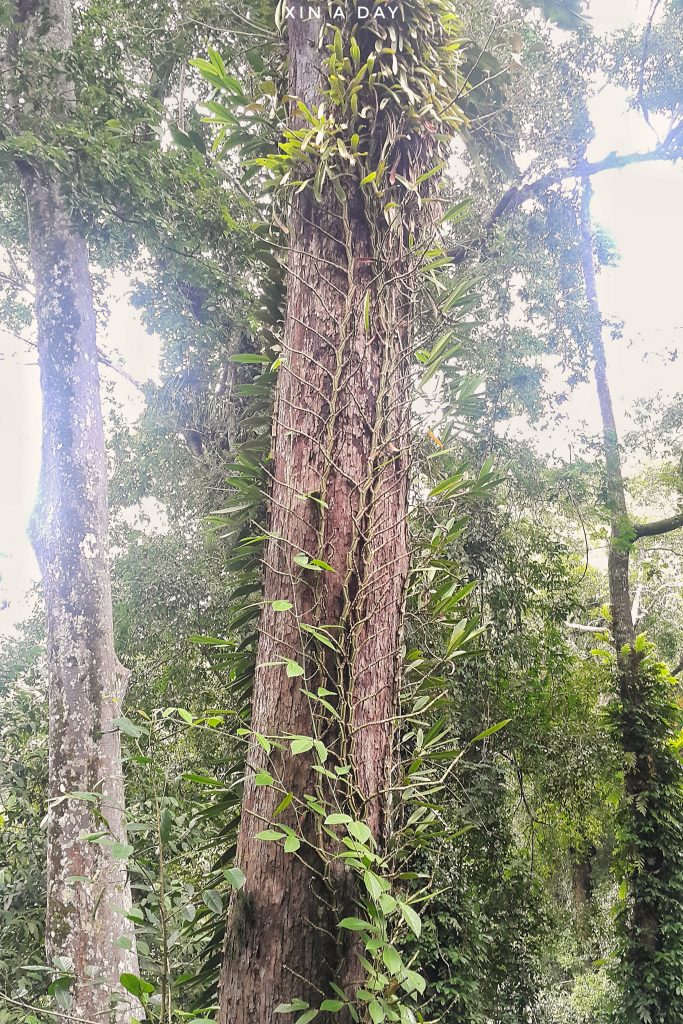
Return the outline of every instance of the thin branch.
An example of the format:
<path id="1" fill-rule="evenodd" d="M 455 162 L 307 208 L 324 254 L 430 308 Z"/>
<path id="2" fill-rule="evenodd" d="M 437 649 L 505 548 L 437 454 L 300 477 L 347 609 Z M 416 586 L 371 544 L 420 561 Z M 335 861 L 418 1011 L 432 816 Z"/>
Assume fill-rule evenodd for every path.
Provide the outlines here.
<path id="1" fill-rule="evenodd" d="M 679 121 L 669 132 L 663 141 L 650 151 L 625 154 L 610 153 L 600 161 L 579 160 L 567 167 L 557 168 L 529 182 L 513 186 L 503 195 L 486 222 L 483 235 L 466 245 L 459 246 L 446 253 L 456 266 L 462 263 L 472 254 L 483 251 L 499 221 L 516 210 L 528 199 L 541 195 L 553 187 L 566 181 L 581 178 L 585 179 L 605 171 L 619 169 L 636 164 L 679 159 L 683 156 L 683 121 Z"/>
<path id="2" fill-rule="evenodd" d="M 658 137 L 655 129 L 651 122 L 649 111 L 644 97 L 645 83 L 645 76 L 646 66 L 650 50 L 650 41 L 655 17 L 661 4 L 661 0 L 652 0 L 651 7 L 643 38 L 643 45 L 639 73 L 639 80 L 637 97 L 637 101 L 647 125 L 654 133 Z"/>
<path id="3" fill-rule="evenodd" d="M 115 363 L 98 347 L 97 349 L 99 362 L 116 372 L 128 382 L 139 390 L 144 393 L 144 388 L 142 384 L 134 378 L 124 369 L 122 367 Z"/>
<path id="4" fill-rule="evenodd" d="M 566 627 L 569 629 L 581 632 L 595 634 L 604 634 L 606 631 L 606 627 L 589 626 L 573 622 L 566 622 Z"/>
<path id="5" fill-rule="evenodd" d="M 660 536 L 674 531 L 683 528 L 683 511 L 674 516 L 664 519 L 644 524 L 634 524 L 634 529 L 637 539 L 647 537 Z"/>
<path id="6" fill-rule="evenodd" d="M 0 999 L 10 1005 L 15 1006 L 27 1011 L 60 1020 L 68 1022 L 68 1024 L 103 1024 L 102 1020 L 96 1021 L 91 1018 L 86 1018 L 78 1016 L 74 1016 L 73 1013 L 63 1013 L 56 1011 L 41 1008 L 20 1000 L 15 999 L 0 991 Z"/>

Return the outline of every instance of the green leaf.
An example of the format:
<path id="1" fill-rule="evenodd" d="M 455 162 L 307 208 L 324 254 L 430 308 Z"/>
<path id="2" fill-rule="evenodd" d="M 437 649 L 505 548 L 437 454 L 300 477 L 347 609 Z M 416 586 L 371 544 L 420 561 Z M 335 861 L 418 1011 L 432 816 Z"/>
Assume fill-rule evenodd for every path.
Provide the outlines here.
<path id="1" fill-rule="evenodd" d="M 59 1006 L 63 1009 L 67 1010 L 71 1007 L 72 998 L 70 989 L 71 981 L 71 977 L 59 977 L 52 982 L 48 988 L 48 994 L 52 995 Z"/>
<path id="2" fill-rule="evenodd" d="M 110 847 L 111 856 L 116 860 L 124 860 L 130 857 L 134 850 L 133 846 L 128 844 L 116 841 Z"/>
<path id="3" fill-rule="evenodd" d="M 303 676 L 305 671 L 301 665 L 295 661 L 287 658 L 286 665 L 286 673 L 289 678 Z"/>
<path id="4" fill-rule="evenodd" d="M 386 967 L 392 975 L 399 975 L 403 968 L 402 962 L 399 954 L 395 948 L 389 945 L 384 947 L 382 953 L 382 958 Z"/>
<path id="5" fill-rule="evenodd" d="M 243 871 L 238 867 L 234 866 L 234 867 L 227 869 L 223 871 L 224 876 L 232 888 L 238 890 L 244 887 L 245 881 L 245 876 Z"/>
<path id="6" fill-rule="evenodd" d="M 424 993 L 426 986 L 426 981 L 421 975 L 414 971 L 410 970 L 405 970 L 405 978 L 402 983 L 402 987 L 409 992 L 417 991 L 421 993 Z"/>
<path id="7" fill-rule="evenodd" d="M 328 825 L 350 824 L 353 820 L 350 815 L 342 813 L 334 813 L 327 816 L 324 823 Z"/>
<path id="8" fill-rule="evenodd" d="M 321 1003 L 320 1010 L 330 1012 L 336 1012 L 343 1008 L 345 1005 L 343 1001 L 336 999 L 326 999 Z"/>
<path id="9" fill-rule="evenodd" d="M 474 738 L 470 743 L 474 744 L 499 731 L 512 721 L 512 719 L 506 719 L 487 729 Z"/>
<path id="10" fill-rule="evenodd" d="M 305 568 L 308 568 L 310 563 L 310 557 L 304 553 L 299 553 L 293 557 L 293 562 Z"/>
<path id="11" fill-rule="evenodd" d="M 131 973 L 122 973 L 119 979 L 121 985 L 124 989 L 139 999 L 145 995 L 155 992 L 155 986 Z"/>
<path id="12" fill-rule="evenodd" d="M 217 646 L 232 646 L 232 642 L 224 639 L 211 636 L 191 635 L 188 639 L 192 643 L 200 645 Z M 232 510 L 227 509 L 218 511 L 227 513 Z"/>
<path id="13" fill-rule="evenodd" d="M 239 353 L 230 356 L 230 361 L 240 364 L 270 364 L 270 357 L 264 354 Z"/>
<path id="14" fill-rule="evenodd" d="M 408 905 L 398 900 L 398 906 L 402 916 L 407 924 L 414 933 L 416 937 L 420 937 L 422 927 L 420 918 L 416 912 Z"/>
<path id="15" fill-rule="evenodd" d="M 328 572 L 335 572 L 334 568 L 328 563 L 320 559 L 314 558 L 310 558 L 310 565 Z M 323 507 L 327 508 L 328 507 L 327 503 L 320 499 L 313 498 L 310 500 L 314 500 Z"/>
<path id="16" fill-rule="evenodd" d="M 293 799 L 293 792 L 288 792 L 283 798 L 280 802 L 276 808 L 273 813 L 273 817 L 276 817 L 290 805 Z"/>
<path id="17" fill-rule="evenodd" d="M 274 1013 L 289 1013 L 301 1010 L 305 1010 L 309 1008 L 309 1004 L 299 999 L 296 999 L 289 1003 L 281 1003 L 274 1009 Z"/>
<path id="18" fill-rule="evenodd" d="M 139 738 L 147 734 L 148 732 L 147 728 L 137 725 L 124 716 L 121 716 L 113 720 L 113 725 L 126 735 L 133 738 Z"/>
<path id="19" fill-rule="evenodd" d="M 371 897 L 376 901 L 382 894 L 382 887 L 379 880 L 375 874 L 369 870 L 365 870 L 363 878 L 367 890 Z"/>
<path id="20" fill-rule="evenodd" d="M 276 600 L 271 603 L 272 609 L 277 612 L 283 612 L 291 610 L 293 606 L 291 602 L 284 600 Z"/>
<path id="21" fill-rule="evenodd" d="M 472 202 L 472 198 L 468 198 L 450 207 L 442 218 L 442 222 L 446 222 L 450 221 L 457 222 L 466 216 Z"/>
<path id="22" fill-rule="evenodd" d="M 383 1024 L 386 1018 L 386 1015 L 384 1010 L 380 1003 L 376 1000 L 372 1000 L 367 1007 L 373 1024 Z"/>
<path id="23" fill-rule="evenodd" d="M 314 745 L 314 740 L 309 737 L 299 737 L 291 741 L 291 750 L 292 754 L 298 754 L 310 751 Z"/>
<path id="24" fill-rule="evenodd" d="M 318 1015 L 319 1011 L 318 1009 L 313 1008 L 304 1013 L 300 1016 L 296 1020 L 295 1024 L 307 1024 L 311 1021 Z"/>
<path id="25" fill-rule="evenodd" d="M 339 922 L 338 927 L 353 931 L 358 931 L 373 930 L 374 926 L 370 922 L 354 917 L 348 917 L 343 919 Z"/>
<path id="26" fill-rule="evenodd" d="M 352 821 L 347 826 L 348 833 L 359 842 L 363 844 L 369 843 L 372 839 L 372 834 L 370 829 L 364 822 Z"/>
<path id="27" fill-rule="evenodd" d="M 260 832 L 256 835 L 256 838 L 265 841 L 276 841 L 285 838 L 285 833 L 280 832 L 272 829 L 267 829 Z"/>
<path id="28" fill-rule="evenodd" d="M 284 846 L 284 851 L 287 853 L 293 853 L 297 851 L 300 847 L 301 843 L 298 837 L 294 835 L 288 835 L 285 841 Z"/>
<path id="29" fill-rule="evenodd" d="M 300 623 L 300 629 L 312 636 L 321 643 L 332 650 L 337 651 L 338 647 L 334 641 L 319 629 L 305 623 Z"/>
<path id="30" fill-rule="evenodd" d="M 254 785 L 265 785 L 270 786 L 274 784 L 274 779 L 272 775 L 267 771 L 261 771 L 255 775 L 254 780 Z"/>
<path id="31" fill-rule="evenodd" d="M 208 908 L 214 913 L 218 915 L 223 914 L 223 901 L 221 895 L 216 890 L 210 889 L 206 889 L 202 894 L 203 901 Z"/>

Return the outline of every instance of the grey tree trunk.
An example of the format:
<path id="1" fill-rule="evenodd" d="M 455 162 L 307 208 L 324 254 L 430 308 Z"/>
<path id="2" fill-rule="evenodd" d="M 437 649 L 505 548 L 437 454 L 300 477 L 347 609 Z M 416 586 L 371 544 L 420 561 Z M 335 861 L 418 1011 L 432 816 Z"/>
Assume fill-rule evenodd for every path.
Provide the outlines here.
<path id="1" fill-rule="evenodd" d="M 668 921 L 655 908 L 647 893 L 642 897 L 639 876 L 664 874 L 657 833 L 649 829 L 650 819 L 644 817 L 639 801 L 644 801 L 658 785 L 648 732 L 635 724 L 639 710 L 648 700 L 648 683 L 640 677 L 641 656 L 634 645 L 636 639 L 629 585 L 630 553 L 638 535 L 628 515 L 619 440 L 609 383 L 601 313 L 596 282 L 593 232 L 590 209 L 592 188 L 586 179 L 582 189 L 580 222 L 582 270 L 590 320 L 590 337 L 594 375 L 602 420 L 606 481 L 611 527 L 608 555 L 608 573 L 613 636 L 617 654 L 616 679 L 622 710 L 620 717 L 621 740 L 625 756 L 624 783 L 629 803 L 632 831 L 641 841 L 642 870 L 633 872 L 630 884 L 633 905 L 629 933 L 632 948 L 656 952 L 663 944 Z M 648 983 L 639 978 L 638 982 L 645 988 Z"/>
<path id="2" fill-rule="evenodd" d="M 95 314 L 86 242 L 73 225 L 59 183 L 47 169 L 22 161 L 18 166 L 27 202 L 42 399 L 42 460 L 39 497 L 29 528 L 41 571 L 47 618 L 49 695 L 49 794 L 46 945 L 49 962 L 58 956 L 73 978 L 67 1019 L 128 1024 L 133 1015 L 141 1015 L 118 982 L 121 972 L 138 973 L 133 926 L 129 919 L 131 893 L 125 859 L 115 857 L 115 843 L 125 843 L 124 794 L 119 732 L 114 725 L 125 691 L 127 673 L 115 656 L 108 551 L 107 464 L 100 399 Z M 71 7 L 62 0 L 46 0 L 16 9 L 15 53 L 59 60 L 72 42 Z M 50 102 L 54 116 L 69 112 L 73 90 L 65 74 L 59 73 Z M 35 97 L 30 90 L 21 104 L 13 102 L 17 128 L 27 124 Z M 73 797 L 72 793 L 96 793 L 105 823 L 93 815 L 91 802 Z M 82 834 L 104 831 L 103 842 L 83 841 Z"/>

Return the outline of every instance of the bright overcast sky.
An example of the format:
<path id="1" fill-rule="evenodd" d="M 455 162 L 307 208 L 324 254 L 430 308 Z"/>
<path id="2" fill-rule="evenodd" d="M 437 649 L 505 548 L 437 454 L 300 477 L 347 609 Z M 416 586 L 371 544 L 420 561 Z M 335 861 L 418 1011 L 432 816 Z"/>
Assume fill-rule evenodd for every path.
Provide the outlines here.
<path id="1" fill-rule="evenodd" d="M 622 424 L 630 402 L 646 393 L 653 396 L 660 390 L 677 391 L 678 364 L 666 363 L 663 357 L 682 342 L 680 240 L 683 235 L 683 168 L 651 164 L 598 175 L 595 181 L 594 217 L 613 237 L 621 254 L 620 266 L 601 274 L 600 288 L 604 314 L 626 321 L 626 342 L 609 348 L 610 368 Z M 0 334 L 0 479 L 5 481 L 4 498 L 0 510 L 0 603 L 9 602 L 0 613 L 0 631 L 10 629 L 23 613 L 25 591 L 36 580 L 36 567 L 26 535 L 26 526 L 34 500 L 39 461 L 40 427 L 38 375 L 34 355 L 22 350 L 17 340 Z M 112 286 L 112 314 L 107 334 L 100 342 L 106 353 L 117 354 L 132 376 L 141 381 L 156 375 L 159 343 L 144 332 L 135 311 L 127 304 L 125 279 L 119 275 Z M 653 136 L 638 113 L 627 111 L 623 95 L 617 89 L 605 89 L 591 107 L 597 134 L 590 156 L 597 158 L 611 151 L 628 152 L 652 147 Z M 591 13 L 596 31 L 605 32 L 628 25 L 634 18 L 645 18 L 649 0 L 591 0 Z M 571 423 L 586 419 L 596 430 L 595 401 L 591 387 L 581 388 L 567 404 Z M 141 406 L 137 391 L 104 367 L 102 376 L 115 382 L 116 393 L 134 418 Z M 567 456 L 571 439 L 571 427 L 562 435 L 552 436 L 558 455 Z"/>

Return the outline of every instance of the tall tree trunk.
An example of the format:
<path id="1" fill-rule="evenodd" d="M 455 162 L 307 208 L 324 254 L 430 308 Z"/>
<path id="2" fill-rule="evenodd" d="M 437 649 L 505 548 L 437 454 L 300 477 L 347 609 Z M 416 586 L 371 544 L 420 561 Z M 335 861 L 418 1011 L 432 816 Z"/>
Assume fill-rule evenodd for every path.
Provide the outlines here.
<path id="1" fill-rule="evenodd" d="M 665 789 L 665 776 L 680 774 L 677 755 L 660 741 L 665 731 L 654 707 L 650 708 L 652 681 L 642 668 L 643 654 L 637 650 L 629 586 L 629 566 L 631 549 L 639 534 L 628 515 L 619 442 L 610 389 L 596 281 L 590 208 L 592 189 L 586 179 L 582 188 L 580 228 L 583 277 L 588 308 L 594 373 L 602 420 L 606 483 L 611 524 L 608 566 L 613 635 L 617 651 L 616 680 L 621 708 L 619 722 L 624 760 L 624 777 L 631 836 L 635 839 L 637 865 L 630 878 L 630 909 L 626 957 L 631 963 L 631 977 L 639 998 L 650 989 L 657 972 L 651 959 L 667 946 L 667 934 L 677 931 L 669 920 L 670 908 L 665 900 L 654 898 L 652 893 L 665 892 L 671 870 L 670 857 L 677 858 L 678 852 L 663 850 L 666 821 L 655 807 Z"/>
<path id="2" fill-rule="evenodd" d="M 130 997 L 118 986 L 121 972 L 139 973 L 132 925 L 126 916 L 132 904 L 125 860 L 113 846 L 125 842 L 124 793 L 119 733 L 114 724 L 125 692 L 127 674 L 115 656 L 108 550 L 107 464 L 100 399 L 95 316 L 86 242 L 73 225 L 59 183 L 48 170 L 24 161 L 18 164 L 27 203 L 42 399 L 42 458 L 39 497 L 29 529 L 41 572 L 47 619 L 49 696 L 49 793 L 46 946 L 50 963 L 57 957 L 73 977 L 68 1018 L 124 1023 L 131 1020 Z M 31 61 L 60 59 L 72 45 L 71 5 L 63 0 L 46 0 L 17 9 L 17 53 L 29 53 Z M 68 114 L 74 88 L 62 71 L 53 80 L 52 115 Z M 23 104 L 14 103 L 17 127 L 22 127 L 35 102 L 44 103 L 34 83 Z M 96 793 L 106 825 L 92 815 L 91 803 L 69 794 Z M 81 835 L 104 830 L 103 842 L 84 842 Z"/>
<path id="3" fill-rule="evenodd" d="M 610 517 L 611 533 L 608 556 L 608 572 L 614 636 L 620 662 L 629 660 L 628 654 L 622 655 L 622 648 L 633 645 L 635 637 L 629 586 L 629 565 L 631 548 L 635 535 L 627 509 L 618 434 L 608 377 L 606 353 L 603 340 L 602 319 L 598 298 L 593 249 L 593 234 L 590 210 L 592 191 L 589 181 L 585 178 L 581 196 L 581 255 L 584 284 L 589 316 L 589 327 L 594 376 L 601 415 L 605 464 L 605 479 Z"/>
<path id="4" fill-rule="evenodd" d="M 336 190 L 329 182 L 318 197 L 310 186 L 293 197 L 287 220 L 289 235 L 287 298 L 282 363 L 278 378 L 273 429 L 270 505 L 263 600 L 251 724 L 261 736 L 316 735 L 334 752 L 329 764 L 352 772 L 339 781 L 334 811 L 343 810 L 365 820 L 381 851 L 387 837 L 391 786 L 396 777 L 394 726 L 401 669 L 401 629 L 405 586 L 409 566 L 407 529 L 413 300 L 419 256 L 409 235 L 419 219 L 430 225 L 430 214 L 421 208 L 412 224 L 388 225 L 378 203 L 370 214 L 359 180 L 340 175 Z M 350 874 L 321 855 L 314 813 L 301 820 L 291 805 L 274 820 L 296 829 L 306 841 L 296 854 L 286 854 L 281 844 L 255 838 L 272 820 L 282 793 L 254 782 L 254 772 L 268 770 L 299 802 L 321 790 L 311 751 L 293 758 L 287 748 L 267 754 L 258 739 L 251 739 L 236 862 L 245 872 L 245 886 L 231 903 L 220 987 L 220 1024 L 267 1024 L 278 1004 L 298 998 L 315 1006 L 331 995 L 330 982 L 336 981 L 351 998 L 362 977 L 356 941 L 336 923 L 353 912 L 354 890 Z M 322 63 L 327 48 L 319 43 L 320 21 L 289 20 L 289 93 L 315 112 L 324 98 Z M 386 165 L 414 180 L 436 162 L 431 125 L 401 136 L 402 151 L 394 150 Z M 323 686 L 337 709 L 339 720 L 316 713 L 317 704 L 304 694 Z M 334 651 L 316 641 L 304 627 L 328 628 Z M 288 675 L 284 658 L 303 666 L 304 675 Z M 301 554 L 328 564 L 307 568 Z M 292 610 L 276 611 L 272 602 L 289 601 Z M 307 125 L 294 106 L 293 127 Z"/>

